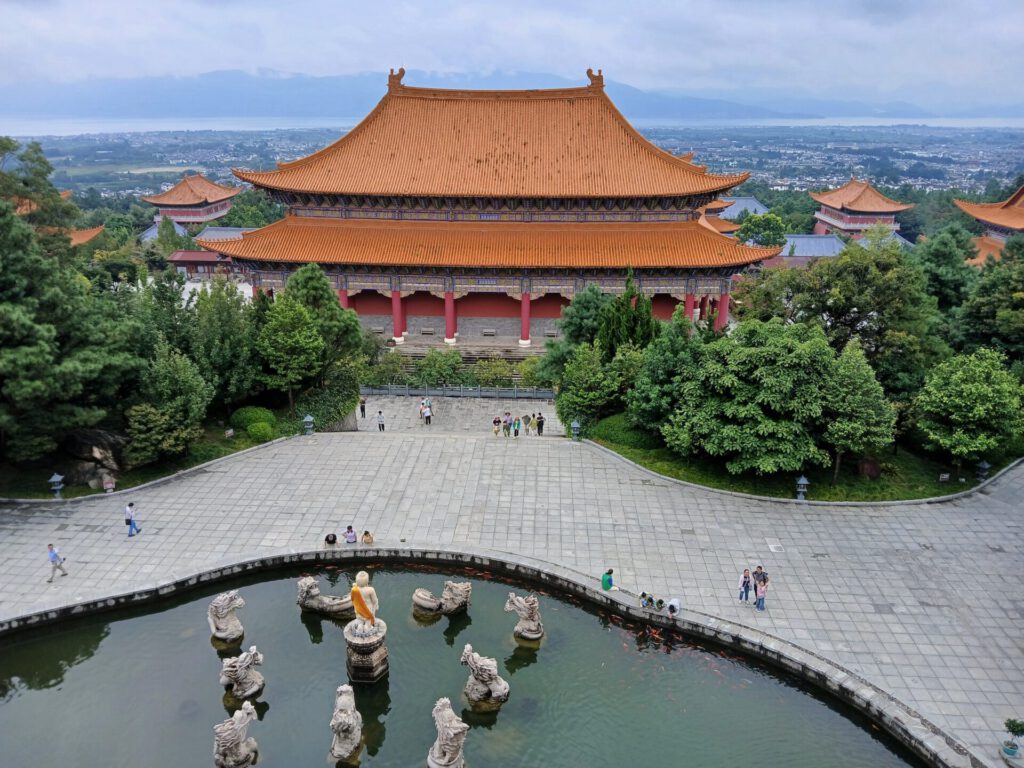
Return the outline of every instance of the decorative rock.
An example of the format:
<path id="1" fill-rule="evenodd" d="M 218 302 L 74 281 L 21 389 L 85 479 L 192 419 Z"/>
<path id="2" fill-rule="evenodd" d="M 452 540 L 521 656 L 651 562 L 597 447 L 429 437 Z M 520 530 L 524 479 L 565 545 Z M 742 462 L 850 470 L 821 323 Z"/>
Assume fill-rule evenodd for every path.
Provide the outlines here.
<path id="1" fill-rule="evenodd" d="M 257 671 L 254 667 L 262 665 L 264 658 L 254 645 L 237 657 L 229 658 L 223 661 L 220 679 L 221 685 L 231 688 L 231 694 L 240 700 L 256 696 L 263 690 L 265 683 L 263 675 Z"/>
<path id="2" fill-rule="evenodd" d="M 496 659 L 488 657 L 483 657 L 474 651 L 471 644 L 466 643 L 460 660 L 461 664 L 469 667 L 470 673 L 464 692 L 474 709 L 482 710 L 497 709 L 509 698 L 510 687 L 508 683 L 499 676 Z"/>
<path id="3" fill-rule="evenodd" d="M 361 682 L 376 682 L 386 675 L 389 667 L 388 652 L 384 643 L 387 630 L 386 623 L 375 617 L 380 605 L 375 590 L 369 584 L 368 574 L 363 570 L 356 575 L 356 584 L 352 587 L 351 598 L 357 617 L 345 626 L 343 632 L 347 645 L 347 669 L 351 680 Z"/>
<path id="4" fill-rule="evenodd" d="M 298 594 L 297 603 L 303 610 L 320 613 L 333 617 L 352 617 L 354 613 L 351 596 L 329 596 L 321 594 L 318 582 L 315 577 L 307 576 L 298 580 Z"/>
<path id="5" fill-rule="evenodd" d="M 539 600 L 533 592 L 525 597 L 517 596 L 514 592 L 510 592 L 508 599 L 504 608 L 505 612 L 514 612 L 518 615 L 519 619 L 514 630 L 514 635 L 525 640 L 535 641 L 543 637 L 544 631 L 540 618 L 539 605 Z"/>
<path id="6" fill-rule="evenodd" d="M 463 768 L 465 763 L 463 753 L 464 743 L 469 726 L 454 713 L 449 698 L 441 698 L 436 703 L 432 712 L 437 732 L 437 737 L 428 754 L 427 761 L 428 768 Z"/>
<path id="7" fill-rule="evenodd" d="M 330 727 L 333 733 L 333 739 L 329 754 L 329 760 L 352 763 L 356 762 L 362 745 L 362 716 L 356 709 L 353 689 L 349 684 L 339 686 L 336 690 L 335 708 L 330 723 Z"/>
<path id="8" fill-rule="evenodd" d="M 258 716 L 251 702 L 244 702 L 241 708 L 230 717 L 214 727 L 215 740 L 214 749 L 214 763 L 217 768 L 247 768 L 255 764 L 257 757 L 257 743 L 255 739 L 247 736 L 247 725 Z"/>
<path id="9" fill-rule="evenodd" d="M 451 615 L 466 611 L 471 601 L 472 586 L 471 582 L 458 583 L 446 580 L 441 598 L 435 597 L 430 591 L 424 588 L 416 589 L 413 596 L 413 605 L 414 611 L 425 614 L 432 614 Z"/>
<path id="10" fill-rule="evenodd" d="M 235 614 L 235 611 L 245 607 L 245 603 L 236 589 L 220 594 L 211 602 L 208 611 L 208 621 L 213 638 L 224 641 L 239 641 L 244 634 L 244 629 L 240 621 Z"/>

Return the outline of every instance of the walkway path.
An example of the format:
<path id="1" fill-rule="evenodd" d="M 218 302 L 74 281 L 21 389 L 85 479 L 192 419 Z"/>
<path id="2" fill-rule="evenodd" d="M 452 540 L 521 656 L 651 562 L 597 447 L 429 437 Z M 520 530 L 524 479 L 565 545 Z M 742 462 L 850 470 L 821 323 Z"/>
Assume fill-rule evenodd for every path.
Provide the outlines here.
<path id="1" fill-rule="evenodd" d="M 326 530 L 370 528 L 381 544 L 469 544 L 555 562 L 596 575 L 613 566 L 623 587 L 682 597 L 685 605 L 768 631 L 840 663 L 904 701 L 993 761 L 1003 719 L 1024 714 L 1024 594 L 1022 590 L 1024 469 L 1018 468 L 980 493 L 949 503 L 853 507 L 748 500 L 680 485 L 639 470 L 597 448 L 553 437 L 506 440 L 491 436 L 486 417 L 495 404 L 436 402 L 439 417 L 433 428 L 419 428 L 414 403 L 380 401 L 396 413 L 394 431 L 303 436 L 241 456 L 180 479 L 133 494 L 144 533 L 129 543 L 120 514 L 126 498 L 93 498 L 60 506 L 20 505 L 0 513 L 0 619 L 125 590 L 238 559 L 318 544 Z M 737 605 L 734 588 L 740 568 L 764 563 L 773 581 L 765 614 Z M 45 545 L 52 540 L 67 556 L 70 575 L 49 585 Z M 457 410 L 476 415 L 454 420 Z"/>

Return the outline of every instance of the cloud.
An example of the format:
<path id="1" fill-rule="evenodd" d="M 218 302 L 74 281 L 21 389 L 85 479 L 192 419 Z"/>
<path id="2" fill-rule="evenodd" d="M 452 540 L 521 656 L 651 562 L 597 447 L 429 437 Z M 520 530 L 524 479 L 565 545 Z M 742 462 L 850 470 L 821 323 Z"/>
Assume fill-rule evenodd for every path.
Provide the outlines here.
<path id="1" fill-rule="evenodd" d="M 221 69 L 271 70 L 322 75 L 386 70 L 390 65 L 441 72 L 483 73 L 495 70 L 550 73 L 581 80 L 587 66 L 602 67 L 608 77 L 642 88 L 729 94 L 752 90 L 780 89 L 832 98 L 914 98 L 923 88 L 952 100 L 1024 101 L 1024 47 L 1018 42 L 1024 25 L 1024 4 L 1018 0 L 989 0 L 967 3 L 944 0 L 849 0 L 826 3 L 815 0 L 656 0 L 644 3 L 525 0 L 498 2 L 453 1 L 364 3 L 311 0 L 299 4 L 268 0 L 177 0 L 173 3 L 61 0 L 5 2 L 0 36 L 0 80 L 55 80 L 152 75 L 190 75 Z"/>

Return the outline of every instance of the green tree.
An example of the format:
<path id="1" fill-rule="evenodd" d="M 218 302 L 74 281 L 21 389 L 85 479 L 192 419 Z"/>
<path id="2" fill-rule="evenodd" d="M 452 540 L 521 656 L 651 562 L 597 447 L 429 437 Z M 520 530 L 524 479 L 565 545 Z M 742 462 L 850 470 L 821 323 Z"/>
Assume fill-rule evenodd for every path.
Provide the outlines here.
<path id="1" fill-rule="evenodd" d="M 832 485 L 837 481 L 843 456 L 850 454 L 862 455 L 868 450 L 880 448 L 893 442 L 895 434 L 896 411 L 885 398 L 884 392 L 868 362 L 857 340 L 852 339 L 838 358 L 834 373 L 826 385 L 823 441 L 832 448 L 834 467 Z"/>
<path id="2" fill-rule="evenodd" d="M 595 343 L 577 345 L 565 367 L 561 387 L 556 398 L 556 411 L 561 422 L 568 427 L 575 419 L 581 424 L 581 434 L 585 434 L 605 415 L 616 398 L 619 386 L 614 376 L 609 374 L 602 362 L 601 353 Z"/>
<path id="3" fill-rule="evenodd" d="M 600 326 L 594 341 L 601 353 L 605 363 L 610 362 L 620 347 L 628 344 L 643 350 L 656 336 L 659 329 L 658 322 L 653 316 L 651 298 L 637 291 L 633 280 L 632 269 L 627 272 L 624 292 L 602 307 L 600 319 Z"/>
<path id="4" fill-rule="evenodd" d="M 158 341 L 161 337 L 173 348 L 187 352 L 192 338 L 195 321 L 195 294 L 185 294 L 185 277 L 174 271 L 166 270 L 147 282 L 142 282 L 136 295 L 135 315 L 142 327 L 142 333 L 138 341 L 141 354 L 149 358 L 153 357 Z"/>
<path id="5" fill-rule="evenodd" d="M 633 389 L 643 367 L 644 351 L 629 343 L 628 343 L 617 348 L 614 358 L 607 365 L 608 376 L 617 383 L 618 389 L 614 408 L 620 411 L 626 409 L 628 393 Z"/>
<path id="6" fill-rule="evenodd" d="M 986 345 L 1003 352 L 1013 361 L 1024 361 L 1024 236 L 1018 235 L 1007 240 L 1001 260 L 984 268 L 974 291 L 962 307 L 961 326 L 967 350 L 972 350 Z"/>
<path id="7" fill-rule="evenodd" d="M 142 363 L 131 352 L 130 339 L 137 334 L 137 325 L 123 314 L 114 294 L 96 289 L 83 277 L 40 251 L 31 228 L 17 217 L 11 205 L 0 200 L 0 454 L 15 460 L 36 458 L 52 451 L 67 431 L 97 425 L 119 401 L 119 394 Z"/>
<path id="8" fill-rule="evenodd" d="M 431 349 L 416 365 L 412 383 L 420 387 L 441 386 L 456 386 L 471 383 L 471 378 L 464 368 L 461 353 L 456 349 Z"/>
<path id="9" fill-rule="evenodd" d="M 927 292 L 936 298 L 939 310 L 945 312 L 960 306 L 968 296 L 977 280 L 977 270 L 964 261 L 977 255 L 969 232 L 956 224 L 951 224 L 927 241 L 916 246 L 915 255 L 923 268 L 927 283 Z"/>
<path id="10" fill-rule="evenodd" d="M 473 375 L 478 385 L 485 387 L 511 387 L 513 383 L 513 377 L 515 370 L 513 364 L 502 358 L 490 358 L 477 361 L 473 366 Z"/>
<path id="11" fill-rule="evenodd" d="M 704 346 L 700 361 L 692 377 L 682 383 L 678 407 L 662 431 L 667 444 L 682 455 L 701 453 L 726 459 L 726 468 L 733 474 L 751 471 L 761 474 L 801 470 L 808 464 L 828 465 L 830 457 L 816 445 L 815 433 L 825 406 L 825 389 L 835 366 L 835 355 L 820 328 L 806 325 L 784 326 L 780 321 L 740 323 L 729 336 L 722 336 Z"/>
<path id="12" fill-rule="evenodd" d="M 743 221 L 735 237 L 742 242 L 751 243 L 759 246 L 774 247 L 785 245 L 786 240 L 786 226 L 782 219 L 774 213 L 748 215 Z"/>
<path id="13" fill-rule="evenodd" d="M 311 262 L 298 270 L 289 278 L 285 291 L 290 297 L 308 309 L 324 342 L 317 379 L 321 383 L 325 380 L 328 370 L 343 357 L 359 351 L 363 342 L 363 332 L 356 313 L 352 310 L 341 307 L 337 294 L 319 265 Z"/>
<path id="14" fill-rule="evenodd" d="M 129 409 L 127 413 L 128 431 L 133 443 L 129 444 L 128 455 L 130 463 L 137 465 L 160 457 L 182 455 L 188 451 L 189 445 L 202 436 L 202 423 L 214 394 L 214 387 L 204 380 L 197 365 L 180 351 L 172 347 L 162 337 L 157 344 L 154 358 L 142 380 L 141 394 L 146 402 Z M 139 444 L 133 448 L 133 444 L 137 439 Z"/>
<path id="15" fill-rule="evenodd" d="M 894 400 L 909 401 L 922 384 L 925 372 L 937 361 L 949 355 L 949 349 L 942 339 L 943 322 L 934 298 L 927 294 L 927 280 L 921 266 L 882 230 L 875 228 L 863 240 L 850 242 L 838 257 L 815 261 L 807 270 L 790 270 L 788 276 L 776 275 L 774 269 L 752 280 L 759 285 L 742 287 L 737 304 L 751 297 L 756 300 L 755 309 L 739 308 L 739 315 L 762 318 L 772 315 L 793 321 L 821 326 L 834 350 L 843 350 L 850 339 L 857 338 L 885 391 Z"/>
<path id="16" fill-rule="evenodd" d="M 682 384 L 689 379 L 699 364 L 704 342 L 703 336 L 696 332 L 683 312 L 677 308 L 670 323 L 666 325 L 663 331 L 643 352 L 642 364 L 632 388 L 627 393 L 627 412 L 630 422 L 639 428 L 658 432 L 680 402 Z"/>
<path id="17" fill-rule="evenodd" d="M 158 227 L 157 237 L 155 241 L 155 246 L 158 252 L 165 256 L 169 256 L 175 251 L 185 249 L 189 243 L 187 236 L 178 235 L 172 220 L 166 217 L 162 217 Z"/>
<path id="18" fill-rule="evenodd" d="M 559 327 L 562 334 L 562 339 L 546 341 L 545 354 L 534 373 L 537 379 L 558 387 L 565 366 L 577 345 L 593 343 L 601 327 L 604 309 L 612 300 L 612 295 L 603 293 L 596 284 L 587 284 L 583 290 L 575 294 L 571 303 L 562 309 Z"/>
<path id="19" fill-rule="evenodd" d="M 229 409 L 231 404 L 244 399 L 251 393 L 259 372 L 258 358 L 255 347 L 251 310 L 234 284 L 222 276 L 217 276 L 208 284 L 204 284 L 196 299 L 195 323 L 191 343 L 192 356 L 203 378 L 214 387 L 214 399 L 223 409 Z"/>
<path id="20" fill-rule="evenodd" d="M 324 348 L 324 341 L 309 310 L 284 291 L 273 303 L 268 310 L 265 323 L 259 333 L 255 346 L 269 369 L 262 374 L 267 385 L 288 393 L 290 414 L 295 415 L 294 390 L 303 380 L 312 378 L 318 374 Z"/>
<path id="21" fill-rule="evenodd" d="M 930 371 L 925 384 L 914 403 L 916 422 L 931 447 L 943 450 L 954 458 L 959 476 L 963 460 L 979 458 L 998 449 L 1024 425 L 1021 409 L 1021 385 L 1006 368 L 1004 355 L 994 350 L 982 348 L 969 355 L 958 355 L 940 364 Z"/>
<path id="22" fill-rule="evenodd" d="M 779 318 L 788 323 L 796 320 L 796 306 L 794 298 L 804 287 L 807 277 L 804 270 L 793 269 L 786 267 L 765 268 L 755 275 L 745 275 L 733 292 L 733 301 L 730 306 L 737 321 L 756 320 L 766 322 L 774 318 Z"/>
<path id="23" fill-rule="evenodd" d="M 238 227 L 263 227 L 283 218 L 285 211 L 285 206 L 274 201 L 263 190 L 247 189 L 237 195 L 233 200 L 232 206 L 228 213 L 217 222 L 217 226 Z"/>

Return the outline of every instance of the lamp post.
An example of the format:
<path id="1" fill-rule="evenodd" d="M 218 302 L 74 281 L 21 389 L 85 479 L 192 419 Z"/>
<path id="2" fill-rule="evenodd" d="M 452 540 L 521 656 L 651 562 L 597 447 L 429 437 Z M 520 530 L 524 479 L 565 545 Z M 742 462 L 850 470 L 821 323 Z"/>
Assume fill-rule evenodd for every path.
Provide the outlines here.
<path id="1" fill-rule="evenodd" d="M 578 420 L 574 420 L 571 424 L 571 429 L 572 439 L 575 441 L 579 441 L 580 431 L 580 424 Z"/>
<path id="2" fill-rule="evenodd" d="M 976 464 L 976 477 L 979 482 L 986 480 L 992 465 L 983 459 Z"/>
<path id="3" fill-rule="evenodd" d="M 58 500 L 62 499 L 61 492 L 64 486 L 62 482 L 64 478 L 61 474 L 54 473 L 49 480 L 50 487 L 54 494 L 54 498 Z"/>
<path id="4" fill-rule="evenodd" d="M 805 500 L 805 495 L 810 482 L 803 474 L 796 480 L 797 492 L 797 500 Z"/>
<path id="5" fill-rule="evenodd" d="M 303 420 L 305 431 L 305 435 L 309 436 L 313 434 L 314 419 L 311 415 L 307 414 Z"/>

